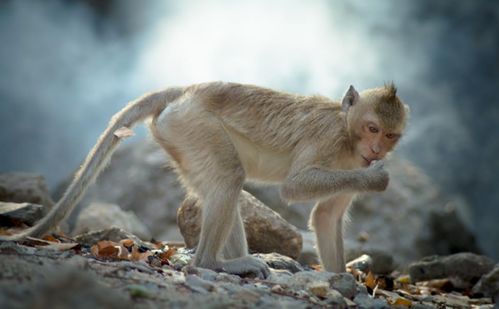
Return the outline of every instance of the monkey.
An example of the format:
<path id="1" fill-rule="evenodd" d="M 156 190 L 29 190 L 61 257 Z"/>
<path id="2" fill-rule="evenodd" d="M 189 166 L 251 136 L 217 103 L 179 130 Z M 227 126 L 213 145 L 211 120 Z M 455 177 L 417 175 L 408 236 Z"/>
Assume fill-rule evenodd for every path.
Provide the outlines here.
<path id="1" fill-rule="evenodd" d="M 280 184 L 280 195 L 287 201 L 316 201 L 309 223 L 316 235 L 318 254 L 324 271 L 345 272 L 342 228 L 343 217 L 353 198 L 358 192 L 381 191 L 386 189 L 389 179 L 382 160 L 395 146 L 405 130 L 408 108 L 398 97 L 394 83 L 360 92 L 350 85 L 340 103 L 319 95 L 307 96 L 283 92 L 252 85 L 221 82 L 209 82 L 182 87 L 171 87 L 145 95 L 133 101 L 112 117 L 109 124 L 87 157 L 62 197 L 51 211 L 34 226 L 14 235 L 1 237 L 0 241 L 15 241 L 31 236 L 39 236 L 51 230 L 68 215 L 106 164 L 119 143 L 134 124 L 149 119 L 149 127 L 153 137 L 165 151 L 188 194 L 202 200 L 202 220 L 200 238 L 193 260 L 194 266 L 240 275 L 251 273 L 260 278 L 269 276 L 269 269 L 264 261 L 249 255 L 243 223 L 237 201 L 245 181 Z"/>

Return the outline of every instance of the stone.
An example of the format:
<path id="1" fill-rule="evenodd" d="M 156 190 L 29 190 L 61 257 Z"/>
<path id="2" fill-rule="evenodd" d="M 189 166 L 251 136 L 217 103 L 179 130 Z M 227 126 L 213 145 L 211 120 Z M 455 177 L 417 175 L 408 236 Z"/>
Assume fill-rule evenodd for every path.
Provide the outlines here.
<path id="1" fill-rule="evenodd" d="M 279 190 L 280 186 L 278 185 L 262 185 L 260 184 L 246 183 L 243 189 L 255 197 L 260 201 L 278 213 L 288 222 L 299 228 L 304 230 L 308 228 L 308 217 L 315 203 L 289 203 L 281 198 Z"/>
<path id="2" fill-rule="evenodd" d="M 124 239 L 130 239 L 140 246 L 150 247 L 149 245 L 141 240 L 136 236 L 122 229 L 115 227 L 110 228 L 96 231 L 94 231 L 78 235 L 74 237 L 75 241 L 83 245 L 91 246 L 102 240 L 109 240 L 114 242 L 118 242 Z"/>
<path id="3" fill-rule="evenodd" d="M 215 285 L 211 282 L 207 280 L 205 280 L 195 275 L 190 274 L 185 276 L 185 284 L 195 291 L 202 293 L 214 292 L 217 289 Z"/>
<path id="4" fill-rule="evenodd" d="M 353 298 L 355 295 L 357 291 L 355 278 L 349 273 L 339 273 L 332 276 L 330 277 L 329 282 L 332 288 L 339 291 L 344 297 L 349 298 Z"/>
<path id="5" fill-rule="evenodd" d="M 274 269 L 285 270 L 289 270 L 292 274 L 297 272 L 305 270 L 299 263 L 292 259 L 288 257 L 281 254 L 275 253 L 269 253 L 267 254 L 254 254 L 254 256 L 264 260 L 268 266 Z"/>
<path id="6" fill-rule="evenodd" d="M 315 246 L 316 241 L 314 232 L 304 230 L 300 230 L 302 237 L 303 241 L 302 250 L 299 257 L 298 257 L 297 261 L 303 265 L 316 265 L 320 263 Z"/>
<path id="7" fill-rule="evenodd" d="M 0 201 L 8 202 L 37 204 L 44 206 L 44 213 L 51 209 L 54 203 L 50 196 L 45 180 L 42 176 L 29 173 L 0 173 Z"/>
<path id="8" fill-rule="evenodd" d="M 427 257 L 418 262 L 412 263 L 409 267 L 409 273 L 412 281 L 415 282 L 446 278 L 450 279 L 454 287 L 461 288 L 470 288 L 485 274 L 491 271 L 494 267 L 494 261 L 487 257 L 471 253 L 460 253 L 447 256 L 433 256 Z"/>
<path id="9" fill-rule="evenodd" d="M 340 292 L 336 291 L 337 290 L 330 289 L 326 295 L 326 298 L 325 302 L 331 307 L 340 309 L 349 307 L 347 305 L 346 298 L 343 297 Z"/>
<path id="10" fill-rule="evenodd" d="M 79 214 L 74 228 L 71 234 L 76 235 L 93 231 L 105 229 L 112 227 L 116 227 L 132 233 L 142 239 L 147 240 L 151 239 L 152 235 L 147 226 L 139 220 L 135 214 L 131 211 L 123 211 L 118 205 L 103 203 L 99 203 L 95 202 L 84 208 Z"/>
<path id="11" fill-rule="evenodd" d="M 367 294 L 360 294 L 356 295 L 354 299 L 353 298 L 354 303 L 358 305 L 358 308 L 366 308 L 375 309 L 390 308 L 386 300 L 379 298 L 374 298 Z"/>
<path id="12" fill-rule="evenodd" d="M 245 191 L 243 191 L 238 201 L 245 228 L 249 248 L 250 252 L 267 253 L 276 252 L 293 258 L 297 258 L 301 252 L 302 242 L 302 238 L 296 227 L 288 223 L 278 214 L 269 208 Z M 201 222 L 201 209 L 200 202 L 194 198 L 186 198 L 178 211 L 177 221 L 181 232 L 188 247 L 195 247 L 199 239 L 199 235 Z"/>
<path id="13" fill-rule="evenodd" d="M 294 274 L 288 281 L 287 284 L 296 289 L 307 287 L 312 284 L 316 284 L 319 282 L 323 282 L 328 283 L 330 288 L 336 290 L 341 293 L 344 297 L 349 298 L 353 298 L 357 291 L 355 279 L 351 274 L 347 273 L 337 273 L 339 274 L 327 272 L 303 271 Z"/>
<path id="14" fill-rule="evenodd" d="M 11 225 L 11 223 L 21 222 L 31 226 L 38 220 L 43 216 L 43 206 L 36 204 L 26 203 L 0 202 L 0 225 Z"/>
<path id="15" fill-rule="evenodd" d="M 201 278 L 205 280 L 211 281 L 215 281 L 218 275 L 218 273 L 212 270 L 204 268 L 192 266 L 193 265 L 188 265 L 184 267 L 183 266 L 182 270 L 186 275 L 190 274 L 191 275 L 196 275 Z"/>
<path id="16" fill-rule="evenodd" d="M 494 302 L 498 303 L 499 299 L 499 262 L 491 271 L 482 276 L 482 277 L 473 288 L 472 291 L 475 295 L 489 297 L 493 298 Z"/>
<path id="17" fill-rule="evenodd" d="M 360 257 L 366 255 L 370 258 L 370 265 L 369 270 L 376 274 L 382 274 L 386 275 L 391 273 L 396 269 L 396 265 L 393 256 L 381 250 L 375 249 L 367 249 L 365 250 L 349 250 L 347 253 L 347 260 L 348 260 L 354 257 Z M 351 263 L 357 259 L 355 259 L 347 264 Z"/>
<path id="18" fill-rule="evenodd" d="M 367 254 L 363 254 L 357 258 L 347 263 L 346 266 L 348 268 L 359 270 L 365 273 L 367 273 L 371 270 L 373 262 L 372 258 L 368 255 Z"/>
<path id="19" fill-rule="evenodd" d="M 329 291 L 330 291 L 330 287 L 328 282 L 319 281 L 317 282 L 312 282 L 312 283 L 308 285 L 307 290 L 312 294 L 318 297 L 322 298 L 326 298 Z"/>

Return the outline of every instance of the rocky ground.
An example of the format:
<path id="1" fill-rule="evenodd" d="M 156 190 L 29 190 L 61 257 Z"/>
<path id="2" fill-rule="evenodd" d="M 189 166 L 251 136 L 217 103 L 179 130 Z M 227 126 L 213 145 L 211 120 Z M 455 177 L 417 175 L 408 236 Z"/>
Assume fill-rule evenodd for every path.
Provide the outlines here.
<path id="1" fill-rule="evenodd" d="M 58 235 L 45 237 L 46 240 L 31 239 L 20 243 L 0 243 L 0 308 L 201 308 L 227 307 L 234 308 L 385 308 L 393 307 L 408 308 L 493 308 L 493 297 L 498 291 L 499 266 L 486 257 L 468 253 L 424 260 L 412 264 L 408 276 L 395 272 L 389 275 L 380 275 L 373 272 L 373 261 L 366 255 L 349 265 L 349 272 L 337 274 L 315 270 L 300 264 L 290 258 L 277 254 L 259 254 L 272 269 L 271 275 L 264 280 L 221 273 L 189 266 L 193 252 L 161 242 L 152 243 L 144 242 L 122 230 L 115 228 L 108 230 L 84 234 L 72 239 Z"/>
<path id="2" fill-rule="evenodd" d="M 159 149 L 145 140 L 117 152 L 114 160 L 82 201 L 72 217 L 61 225 L 59 231 L 40 239 L 29 239 L 19 243 L 0 243 L 0 308 L 129 308 L 211 307 L 258 308 L 312 308 L 321 307 L 344 308 L 492 308 L 499 297 L 499 264 L 483 255 L 466 220 L 467 206 L 457 198 L 443 195 L 423 173 L 406 161 L 394 158 L 386 165 L 392 178 L 387 191 L 381 194 L 361 196 L 354 204 L 351 213 L 351 222 L 346 234 L 347 273 L 336 274 L 321 271 L 315 254 L 313 234 L 306 230 L 307 217 L 312 205 L 287 205 L 280 199 L 276 189 L 247 185 L 239 201 L 251 252 L 265 260 L 272 270 L 271 277 L 261 280 L 248 275 L 241 277 L 188 266 L 194 250 L 198 240 L 200 209 L 197 200 L 190 198 L 184 199 L 183 192 Z M 24 173 L 0 174 L 0 234 L 11 234 L 34 223 L 55 205 L 41 176 Z"/>

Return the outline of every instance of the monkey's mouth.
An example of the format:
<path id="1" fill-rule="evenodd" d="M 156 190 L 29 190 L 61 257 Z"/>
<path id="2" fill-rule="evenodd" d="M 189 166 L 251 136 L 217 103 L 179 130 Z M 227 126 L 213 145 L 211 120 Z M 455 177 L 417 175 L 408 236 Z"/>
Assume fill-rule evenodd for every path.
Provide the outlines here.
<path id="1" fill-rule="evenodd" d="M 362 155 L 361 156 L 364 160 L 366 164 L 365 165 L 365 166 L 369 166 L 373 160 L 368 159 Z"/>

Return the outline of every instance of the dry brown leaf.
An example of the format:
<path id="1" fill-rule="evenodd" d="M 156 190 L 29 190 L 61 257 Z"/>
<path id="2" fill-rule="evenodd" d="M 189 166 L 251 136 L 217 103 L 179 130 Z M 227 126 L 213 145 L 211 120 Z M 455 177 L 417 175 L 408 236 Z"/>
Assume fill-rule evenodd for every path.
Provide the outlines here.
<path id="1" fill-rule="evenodd" d="M 150 256 L 152 255 L 151 251 L 148 250 L 144 252 L 140 252 L 138 247 L 137 246 L 133 246 L 132 249 L 132 251 L 129 258 L 132 261 L 147 261 L 148 256 Z"/>
<path id="2" fill-rule="evenodd" d="M 413 302 L 410 300 L 397 294 L 397 293 L 381 289 L 377 289 L 376 291 L 376 295 L 380 295 L 385 297 L 388 303 L 392 305 L 399 305 L 409 307 L 411 307 Z"/>
<path id="3" fill-rule="evenodd" d="M 123 138 L 130 137 L 135 135 L 133 131 L 129 128 L 125 127 L 122 127 L 114 131 L 114 135 L 119 138 Z"/>
<path id="4" fill-rule="evenodd" d="M 404 275 L 399 277 L 395 280 L 402 284 L 409 284 L 411 283 L 411 279 L 409 275 Z"/>
<path id="5" fill-rule="evenodd" d="M 95 245 L 91 247 L 91 251 L 94 256 L 99 257 L 117 257 L 119 253 L 119 244 L 115 243 L 116 242 L 109 241 L 103 240 L 105 241 L 100 241 Z"/>
<path id="6" fill-rule="evenodd" d="M 365 280 L 365 285 L 371 289 L 375 290 L 373 289 L 375 288 L 377 284 L 374 274 L 371 272 L 369 272 Z"/>
<path id="7" fill-rule="evenodd" d="M 52 235 L 48 234 L 44 236 L 41 239 L 52 242 L 55 242 L 60 243 L 60 240 L 59 240 Z"/>
<path id="8" fill-rule="evenodd" d="M 407 307 L 411 307 L 413 303 L 413 302 L 408 299 L 402 297 L 398 297 L 392 302 L 390 303 L 393 305 L 399 305 Z"/>
<path id="9" fill-rule="evenodd" d="M 170 247 L 167 251 L 163 252 L 161 252 L 158 256 L 161 260 L 163 262 L 169 263 L 169 260 L 171 256 L 172 256 L 177 253 L 177 248 L 173 247 Z"/>
<path id="10" fill-rule="evenodd" d="M 124 243 L 120 243 L 120 245 L 118 247 L 118 253 L 117 257 L 120 259 L 124 259 L 129 260 L 130 254 L 128 250 L 123 244 Z"/>
<path id="11" fill-rule="evenodd" d="M 309 266 L 311 267 L 311 268 L 316 271 L 322 271 L 322 266 L 319 264 L 313 264 Z"/>
<path id="12" fill-rule="evenodd" d="M 124 239 L 120 241 L 120 245 L 121 243 L 124 247 L 129 248 L 133 246 L 134 245 L 134 241 L 131 239 Z"/>

